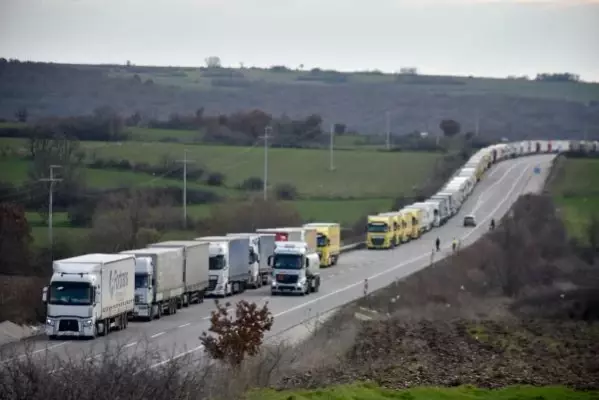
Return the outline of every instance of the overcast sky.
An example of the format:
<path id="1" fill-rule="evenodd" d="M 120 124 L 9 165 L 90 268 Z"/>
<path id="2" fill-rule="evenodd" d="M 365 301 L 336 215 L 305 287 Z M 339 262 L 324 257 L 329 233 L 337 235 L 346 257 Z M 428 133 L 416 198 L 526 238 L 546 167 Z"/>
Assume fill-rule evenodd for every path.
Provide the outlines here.
<path id="1" fill-rule="evenodd" d="M 373 70 L 395 71 L 404 66 L 414 66 L 424 73 L 488 76 L 532 75 L 538 72 L 576 72 L 587 80 L 599 81 L 599 0 L 343 0 L 0 0 L 0 57 L 28 60 L 76 63 L 124 63 L 128 60 L 135 64 L 200 66 L 208 56 L 219 56 L 225 65 L 267 66 L 278 65 L 332 68 L 343 70 Z"/>

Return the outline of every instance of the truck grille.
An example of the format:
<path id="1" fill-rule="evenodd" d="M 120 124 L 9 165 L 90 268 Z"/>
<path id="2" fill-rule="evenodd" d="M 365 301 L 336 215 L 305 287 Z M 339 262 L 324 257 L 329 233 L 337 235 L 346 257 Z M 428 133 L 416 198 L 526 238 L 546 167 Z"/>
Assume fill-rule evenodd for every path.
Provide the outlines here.
<path id="1" fill-rule="evenodd" d="M 372 238 L 371 240 L 373 245 L 376 246 L 382 246 L 384 244 L 385 238 Z"/>
<path id="2" fill-rule="evenodd" d="M 79 330 L 79 325 L 77 320 L 70 319 L 66 319 L 64 320 L 60 320 L 59 325 L 59 331 L 62 332 L 67 331 L 78 332 Z"/>
<path id="3" fill-rule="evenodd" d="M 287 284 L 293 284 L 297 283 L 298 279 L 298 275 L 276 274 L 276 280 L 278 283 Z"/>
<path id="4" fill-rule="evenodd" d="M 218 280 L 216 279 L 210 279 L 209 281 L 208 290 L 211 291 L 215 290 L 217 283 Z"/>
<path id="5" fill-rule="evenodd" d="M 134 298 L 134 302 L 135 304 L 139 304 L 140 302 L 140 295 L 135 295 Z"/>

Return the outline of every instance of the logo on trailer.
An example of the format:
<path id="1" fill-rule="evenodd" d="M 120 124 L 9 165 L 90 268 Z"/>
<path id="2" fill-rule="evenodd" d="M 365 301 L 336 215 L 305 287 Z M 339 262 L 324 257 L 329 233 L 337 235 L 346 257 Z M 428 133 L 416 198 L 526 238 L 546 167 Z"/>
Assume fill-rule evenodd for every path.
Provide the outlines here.
<path id="1" fill-rule="evenodd" d="M 114 297 L 115 292 L 116 292 L 128 285 L 128 272 L 123 272 L 119 273 L 119 272 L 115 270 L 111 270 L 109 274 L 109 290 L 111 297 Z"/>
<path id="2" fill-rule="evenodd" d="M 288 241 L 288 234 L 286 233 L 281 232 L 277 232 L 275 236 L 275 240 L 278 241 Z"/>

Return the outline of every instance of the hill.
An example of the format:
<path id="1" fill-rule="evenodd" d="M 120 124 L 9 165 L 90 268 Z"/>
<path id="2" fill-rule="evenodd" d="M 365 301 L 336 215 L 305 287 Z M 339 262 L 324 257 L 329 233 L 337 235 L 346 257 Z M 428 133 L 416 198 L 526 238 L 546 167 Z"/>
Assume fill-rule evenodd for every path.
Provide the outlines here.
<path id="1" fill-rule="evenodd" d="M 452 118 L 462 122 L 462 131 L 475 131 L 478 122 L 480 132 L 490 137 L 527 138 L 582 138 L 586 126 L 589 137 L 599 134 L 599 84 L 572 82 L 387 74 L 376 71 L 349 73 L 316 69 L 309 71 L 292 70 L 285 67 L 231 69 L 227 68 L 195 68 L 106 65 L 71 65 L 11 62 L 0 59 L 0 117 L 12 119 L 18 109 L 26 108 L 31 117 L 86 114 L 99 107 L 110 105 L 124 115 L 138 111 L 150 118 L 164 118 L 173 112 L 192 113 L 202 107 L 208 115 L 258 108 L 275 115 L 287 114 L 292 117 L 321 114 L 326 123 L 344 123 L 349 129 L 363 133 L 380 133 L 386 129 L 386 112 L 389 111 L 391 131 L 399 136 L 416 130 L 437 132 L 440 119 Z"/>

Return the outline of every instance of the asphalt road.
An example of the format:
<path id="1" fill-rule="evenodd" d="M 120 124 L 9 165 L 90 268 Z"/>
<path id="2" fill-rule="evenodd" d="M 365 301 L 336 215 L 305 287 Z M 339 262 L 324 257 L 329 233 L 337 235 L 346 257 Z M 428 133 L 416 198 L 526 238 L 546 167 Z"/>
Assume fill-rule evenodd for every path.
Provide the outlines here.
<path id="1" fill-rule="evenodd" d="M 328 311 L 363 296 L 364 280 L 368 278 L 368 290 L 372 291 L 384 287 L 394 280 L 402 278 L 430 265 L 432 251 L 436 237 L 440 238 L 443 251 L 434 255 L 436 261 L 450 253 L 451 242 L 454 237 L 460 239 L 462 246 L 469 245 L 487 231 L 491 217 L 497 219 L 504 215 L 521 194 L 541 191 L 554 155 L 536 155 L 502 162 L 488 171 L 462 208 L 461 212 L 445 225 L 423 235 L 419 240 L 405 244 L 394 250 L 359 250 L 343 254 L 337 266 L 321 271 L 323 281 L 320 292 L 306 297 L 279 296 L 271 298 L 268 286 L 257 290 L 249 290 L 243 294 L 227 299 L 232 303 L 242 299 L 262 304 L 267 301 L 276 321 L 269 336 L 283 336 L 293 339 L 305 334 L 295 327 Z M 16 344 L 10 355 L 4 355 L 1 362 L 8 362 L 15 357 L 24 357 L 45 358 L 48 362 L 67 359 L 100 359 L 105 352 L 118 349 L 119 354 L 131 355 L 151 350 L 157 353 L 151 364 L 156 367 L 184 355 L 201 356 L 202 352 L 199 336 L 209 328 L 210 311 L 215 308 L 212 300 L 207 299 L 205 303 L 180 310 L 177 314 L 149 323 L 130 323 L 127 330 L 112 332 L 109 336 L 89 341 L 78 340 L 68 341 L 50 341 L 44 338 L 27 344 Z M 461 226 L 463 215 L 475 214 L 479 225 L 474 228 L 465 228 Z M 541 166 L 541 174 L 535 174 L 532 169 L 536 166 Z"/>

